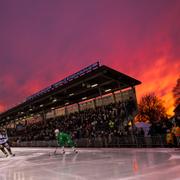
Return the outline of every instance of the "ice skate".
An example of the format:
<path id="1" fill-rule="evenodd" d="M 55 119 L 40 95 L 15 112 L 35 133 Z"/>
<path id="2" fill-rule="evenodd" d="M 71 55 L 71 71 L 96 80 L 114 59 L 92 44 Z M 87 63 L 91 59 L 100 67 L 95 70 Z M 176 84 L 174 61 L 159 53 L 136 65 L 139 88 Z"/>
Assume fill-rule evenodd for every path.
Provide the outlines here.
<path id="1" fill-rule="evenodd" d="M 73 151 L 76 155 L 78 152 L 75 148 Z"/>

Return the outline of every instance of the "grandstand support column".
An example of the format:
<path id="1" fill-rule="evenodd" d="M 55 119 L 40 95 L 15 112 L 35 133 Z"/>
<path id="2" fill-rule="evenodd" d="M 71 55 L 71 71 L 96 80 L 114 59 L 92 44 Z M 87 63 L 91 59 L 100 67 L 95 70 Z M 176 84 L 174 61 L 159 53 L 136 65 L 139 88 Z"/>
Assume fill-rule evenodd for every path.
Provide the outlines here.
<path id="1" fill-rule="evenodd" d="M 97 106 L 96 103 L 96 99 L 97 98 L 93 99 L 94 108 L 95 110 Z"/>
<path id="2" fill-rule="evenodd" d="M 125 120 L 128 124 L 129 121 L 129 118 L 127 109 L 126 102 L 124 100 L 123 93 L 120 89 L 121 101 L 125 111 Z M 131 134 L 132 142 L 135 143 L 136 143 L 136 141 L 134 133 L 134 123 L 132 119 L 132 117 L 130 120 L 132 129 L 131 130 Z M 118 83 L 119 88 L 120 86 L 119 81 Z"/>
<path id="3" fill-rule="evenodd" d="M 65 107 L 65 116 L 69 115 L 68 114 L 67 106 L 65 105 L 64 109 Z"/>
<path id="4" fill-rule="evenodd" d="M 15 130 L 16 127 L 16 120 L 13 120 L 13 124 Z"/>
<path id="5" fill-rule="evenodd" d="M 78 107 L 78 112 L 80 112 L 80 105 L 81 104 L 77 103 Z"/>
<path id="6" fill-rule="evenodd" d="M 123 102 L 123 98 L 121 88 L 120 82 L 118 81 L 116 81 L 118 86 L 118 89 L 120 89 L 120 93 L 121 97 L 120 102 L 122 103 Z M 114 95 L 115 95 L 115 94 L 114 93 Z M 115 97 L 116 99 L 116 96 Z"/>
<path id="7" fill-rule="evenodd" d="M 44 111 L 44 109 L 40 114 L 40 115 L 42 118 L 44 124 L 46 124 L 46 115 Z"/>
<path id="8" fill-rule="evenodd" d="M 132 131 L 132 138 L 134 142 L 135 144 L 136 142 L 136 140 L 134 132 L 135 131 L 135 127 L 134 120 L 135 114 L 137 111 L 136 109 L 136 112 L 132 112 L 131 117 L 132 117 L 130 121 L 131 121 Z M 132 89 L 134 93 L 135 99 L 136 103 L 135 101 L 136 107 L 137 110 L 137 100 L 136 96 L 135 87 L 133 86 L 130 88 Z"/>
<path id="9" fill-rule="evenodd" d="M 57 110 L 53 109 L 53 114 L 55 120 L 56 117 L 56 111 Z"/>
<path id="10" fill-rule="evenodd" d="M 132 115 L 136 116 L 138 112 L 138 104 L 137 100 L 136 91 L 135 87 L 133 85 L 132 89 L 134 93 L 135 99 L 136 110 L 134 114 Z"/>
<path id="11" fill-rule="evenodd" d="M 115 105 L 117 102 L 116 97 L 114 92 L 112 92 L 113 98 Z"/>
<path id="12" fill-rule="evenodd" d="M 101 100 L 101 105 L 104 107 L 103 101 L 101 88 L 100 87 L 98 88 Z"/>
<path id="13" fill-rule="evenodd" d="M 135 106 L 135 110 L 132 111 L 131 116 L 131 122 L 133 130 L 134 130 L 135 125 L 134 124 L 134 117 L 136 116 L 137 112 L 137 101 L 135 88 L 134 86 L 132 87 L 131 88 L 134 94 L 135 100 L 134 98 L 135 103 L 133 103 L 136 107 Z"/>

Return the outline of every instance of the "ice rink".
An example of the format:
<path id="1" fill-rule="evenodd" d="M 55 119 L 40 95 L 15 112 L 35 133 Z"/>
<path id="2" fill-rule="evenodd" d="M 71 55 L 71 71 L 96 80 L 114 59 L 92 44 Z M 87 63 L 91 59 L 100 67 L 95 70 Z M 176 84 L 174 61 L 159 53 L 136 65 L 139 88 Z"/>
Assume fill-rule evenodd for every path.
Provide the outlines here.
<path id="1" fill-rule="evenodd" d="M 123 148 L 119 149 L 116 148 L 114 149 L 108 148 L 110 149 L 78 149 L 80 153 L 76 154 L 72 153 L 70 149 L 66 149 L 66 154 L 64 155 L 60 154 L 60 150 L 58 150 L 59 155 L 55 156 L 49 156 L 49 153 L 53 154 L 54 148 L 12 148 L 13 152 L 15 152 L 16 156 L 8 158 L 4 158 L 4 156 L 0 151 L 0 180 L 141 180 L 139 179 L 146 180 L 174 180 L 172 179 L 179 180 L 180 178 L 180 149 L 135 149 L 131 148 L 127 149 Z"/>

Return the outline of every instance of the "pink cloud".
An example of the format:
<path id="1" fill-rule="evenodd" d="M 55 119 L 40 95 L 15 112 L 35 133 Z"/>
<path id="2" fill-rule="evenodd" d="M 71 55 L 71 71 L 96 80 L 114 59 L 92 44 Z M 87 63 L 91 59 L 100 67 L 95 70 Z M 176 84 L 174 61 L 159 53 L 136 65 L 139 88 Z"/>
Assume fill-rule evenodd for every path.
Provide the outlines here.
<path id="1" fill-rule="evenodd" d="M 113 1 L 103 0 L 103 6 L 101 1 L 93 0 L 89 2 L 78 0 L 77 2 L 57 1 L 50 3 L 44 0 L 43 3 L 39 1 L 35 3 L 31 2 L 12 3 L 4 2 L 0 8 L 1 21 L 0 40 L 0 98 L 3 103 L 0 107 L 9 106 L 23 100 L 28 96 L 34 93 L 96 61 L 97 59 L 101 59 L 101 63 L 109 66 L 142 81 L 142 85 L 137 88 L 138 98 L 147 92 L 154 91 L 160 96 L 170 103 L 169 107 L 172 113 L 173 103 L 171 91 L 179 74 L 180 51 L 179 47 L 180 41 L 180 10 L 180 2 L 175 0 L 170 1 L 162 0 L 146 2 L 142 1 L 135 2 L 130 0 L 124 1 Z"/>

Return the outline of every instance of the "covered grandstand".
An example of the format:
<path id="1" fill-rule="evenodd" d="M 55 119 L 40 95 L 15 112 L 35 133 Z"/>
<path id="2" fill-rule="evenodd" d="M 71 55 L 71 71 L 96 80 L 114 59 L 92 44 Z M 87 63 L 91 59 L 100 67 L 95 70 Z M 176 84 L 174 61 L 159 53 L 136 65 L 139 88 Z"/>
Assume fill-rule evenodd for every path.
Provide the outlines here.
<path id="1" fill-rule="evenodd" d="M 133 78 L 104 65 L 100 66 L 99 62 L 97 62 L 85 68 L 42 90 L 30 96 L 22 103 L 0 114 L 0 125 L 10 130 L 16 129 L 16 131 L 20 130 L 27 126 L 31 124 L 42 122 L 46 123 L 49 120 L 55 119 L 62 116 L 64 117 L 77 112 L 81 112 L 88 109 L 96 109 L 100 107 L 106 106 L 110 104 L 114 104 L 123 103 L 125 113 L 125 117 L 119 119 L 121 125 L 126 124 L 133 119 L 137 112 L 137 102 L 136 97 L 135 86 L 141 84 L 141 82 Z"/>

